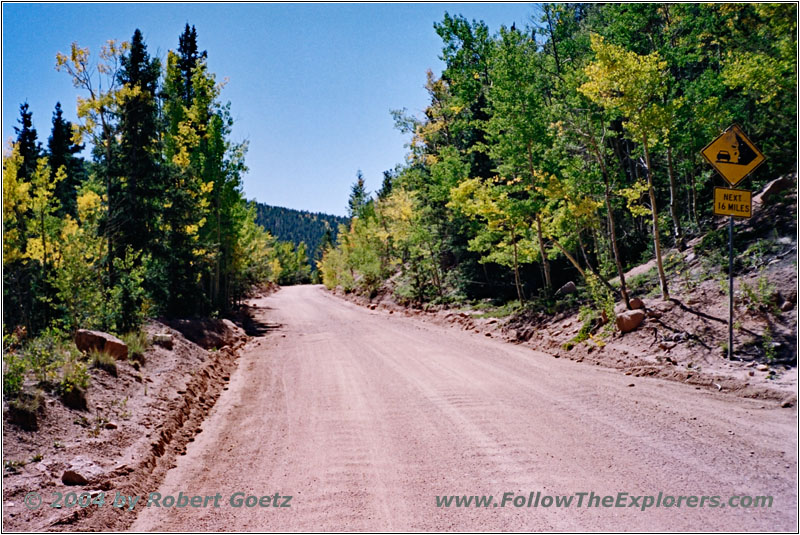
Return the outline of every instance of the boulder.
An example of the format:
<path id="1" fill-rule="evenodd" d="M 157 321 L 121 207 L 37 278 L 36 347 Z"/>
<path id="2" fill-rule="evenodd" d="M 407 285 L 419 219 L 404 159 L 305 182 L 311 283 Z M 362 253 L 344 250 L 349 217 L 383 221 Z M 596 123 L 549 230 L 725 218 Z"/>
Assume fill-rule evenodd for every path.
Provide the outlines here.
<path id="1" fill-rule="evenodd" d="M 75 336 L 75 343 L 79 350 L 87 352 L 91 350 L 108 353 L 117 359 L 126 359 L 128 356 L 128 346 L 118 338 L 107 333 L 83 329 L 79 329 Z"/>
<path id="2" fill-rule="evenodd" d="M 630 299 L 630 306 L 632 310 L 643 309 L 645 308 L 644 302 L 639 298 L 632 298 L 634 299 Z"/>
<path id="3" fill-rule="evenodd" d="M 218 349 L 227 345 L 233 347 L 240 340 L 244 340 L 246 336 L 245 332 L 231 321 L 227 319 L 179 319 L 166 322 L 169 326 L 179 331 L 184 337 L 206 349 Z"/>
<path id="4" fill-rule="evenodd" d="M 573 281 L 569 281 L 557 290 L 555 294 L 557 296 L 562 295 L 566 295 L 574 293 L 577 291 L 577 287 Z"/>
<path id="5" fill-rule="evenodd" d="M 637 328 L 644 320 L 646 315 L 644 311 L 640 309 L 638 310 L 631 310 L 618 315 L 616 321 L 617 328 L 623 333 L 631 332 Z"/>
<path id="6" fill-rule="evenodd" d="M 97 480 L 103 475 L 103 471 L 100 466 L 85 457 L 79 456 L 74 459 L 62 475 L 62 482 L 67 485 L 84 485 Z"/>
<path id="7" fill-rule="evenodd" d="M 787 312 L 793 309 L 794 305 L 791 301 L 787 300 L 781 304 L 780 309 L 783 312 Z"/>
<path id="8" fill-rule="evenodd" d="M 764 186 L 764 187 L 753 199 L 753 204 L 761 205 L 772 196 L 785 190 L 790 188 L 796 180 L 796 175 L 794 178 L 794 182 L 790 176 L 783 176 L 773 180 Z"/>

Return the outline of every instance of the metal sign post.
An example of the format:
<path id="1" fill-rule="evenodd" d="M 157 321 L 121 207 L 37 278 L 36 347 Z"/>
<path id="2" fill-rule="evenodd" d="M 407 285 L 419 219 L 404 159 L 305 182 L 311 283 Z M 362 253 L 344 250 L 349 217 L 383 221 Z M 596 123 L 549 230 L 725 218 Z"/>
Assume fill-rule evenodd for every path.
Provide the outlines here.
<path id="1" fill-rule="evenodd" d="M 733 268 L 734 264 L 733 249 L 733 239 L 734 217 L 730 215 L 729 220 L 729 310 L 728 333 L 728 360 L 732 360 L 733 356 L 733 325 L 734 303 L 734 283 Z"/>
<path id="2" fill-rule="evenodd" d="M 755 170 L 766 158 L 747 137 L 738 125 L 732 125 L 705 147 L 700 153 L 731 186 L 735 186 Z M 715 188 L 713 214 L 729 216 L 729 284 L 728 359 L 733 360 L 734 272 L 733 242 L 734 217 L 750 217 L 752 212 L 751 191 L 722 188 Z"/>

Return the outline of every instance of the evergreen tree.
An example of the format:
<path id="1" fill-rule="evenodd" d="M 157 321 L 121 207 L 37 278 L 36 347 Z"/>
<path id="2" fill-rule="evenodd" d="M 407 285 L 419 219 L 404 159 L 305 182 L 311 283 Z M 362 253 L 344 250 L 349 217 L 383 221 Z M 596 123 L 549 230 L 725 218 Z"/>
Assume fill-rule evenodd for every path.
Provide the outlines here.
<path id="1" fill-rule="evenodd" d="M 386 198 L 392 193 L 393 182 L 397 175 L 396 171 L 392 170 L 388 170 L 383 172 L 383 179 L 381 187 L 377 193 L 377 197 L 380 201 Z"/>
<path id="2" fill-rule="evenodd" d="M 14 127 L 17 138 L 16 142 L 19 147 L 19 153 L 22 158 L 22 165 L 19 171 L 19 175 L 20 179 L 29 180 L 37 169 L 38 161 L 42 151 L 41 144 L 37 142 L 37 132 L 32 123 L 32 113 L 29 109 L 29 104 L 26 102 L 20 106 L 20 117 L 18 121 L 21 127 Z"/>
<path id="3" fill-rule="evenodd" d="M 200 59 L 205 59 L 207 56 L 206 50 L 198 54 L 197 35 L 195 27 L 191 26 L 187 22 L 184 32 L 179 38 L 178 57 L 178 65 L 181 75 L 179 83 L 184 104 L 188 106 L 191 104 L 194 94 L 192 82 L 193 71 Z"/>
<path id="4" fill-rule="evenodd" d="M 351 188 L 351 192 L 348 204 L 348 216 L 351 218 L 356 217 L 360 217 L 369 200 L 369 195 L 365 188 L 365 182 L 361 170 L 358 170 L 356 181 Z"/>
<path id="5" fill-rule="evenodd" d="M 61 104 L 57 102 L 53 113 L 51 134 L 48 140 L 48 146 L 49 164 L 54 171 L 64 166 L 66 175 L 64 179 L 57 184 L 55 194 L 60 203 L 61 208 L 60 215 L 68 214 L 74 218 L 77 216 L 76 207 L 77 190 L 85 177 L 82 158 L 75 156 L 86 146 L 74 142 L 72 138 L 73 134 L 73 126 L 71 122 L 64 119 Z"/>
<path id="6" fill-rule="evenodd" d="M 119 252 L 130 246 L 139 251 L 150 252 L 156 247 L 161 226 L 159 214 L 165 191 L 165 185 L 161 178 L 158 160 L 159 149 L 157 125 L 158 119 L 158 106 L 155 98 L 160 70 L 160 61 L 156 58 L 150 58 L 140 30 L 135 29 L 128 53 L 121 58 L 121 69 L 118 75 L 119 82 L 123 87 L 120 110 L 120 152 L 119 165 L 124 176 L 117 208 L 116 221 L 122 234 L 116 244 Z"/>

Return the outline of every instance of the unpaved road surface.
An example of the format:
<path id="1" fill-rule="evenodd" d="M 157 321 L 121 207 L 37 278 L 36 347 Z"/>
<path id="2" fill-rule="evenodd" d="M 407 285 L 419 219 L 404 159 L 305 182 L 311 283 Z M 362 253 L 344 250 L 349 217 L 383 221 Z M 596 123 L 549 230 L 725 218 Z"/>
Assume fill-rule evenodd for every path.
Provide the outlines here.
<path id="1" fill-rule="evenodd" d="M 327 294 L 321 287 L 299 285 L 256 301 L 260 321 L 273 329 L 248 345 L 230 382 L 199 434 L 157 491 L 162 494 L 221 495 L 220 508 L 140 508 L 132 530 L 184 531 L 453 530 L 654 530 L 797 531 L 797 412 L 768 403 L 698 390 L 683 384 L 648 378 L 631 378 L 618 372 L 564 360 L 481 336 L 380 311 L 369 311 Z M 772 508 L 676 508 L 531 507 L 436 508 L 436 495 L 494 495 L 496 504 L 506 491 L 527 497 L 531 491 L 554 496 L 593 491 L 597 494 L 668 495 L 773 496 Z M 288 508 L 232 508 L 227 499 L 234 493 L 293 496 Z"/>

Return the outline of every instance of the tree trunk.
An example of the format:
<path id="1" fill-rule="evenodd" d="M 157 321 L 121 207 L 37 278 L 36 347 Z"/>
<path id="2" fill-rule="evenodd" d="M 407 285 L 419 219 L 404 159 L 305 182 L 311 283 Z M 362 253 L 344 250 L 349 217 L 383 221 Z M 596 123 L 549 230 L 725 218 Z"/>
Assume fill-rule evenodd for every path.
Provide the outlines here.
<path id="1" fill-rule="evenodd" d="M 691 185 L 691 194 L 692 198 L 691 202 L 694 224 L 695 222 L 695 226 L 699 227 L 699 222 L 697 214 L 697 205 L 696 198 L 697 200 L 696 182 L 694 172 L 690 173 Z M 694 231 L 698 232 L 699 228 Z"/>
<path id="2" fill-rule="evenodd" d="M 536 216 L 537 232 L 537 236 L 539 244 L 539 249 L 542 259 L 542 263 L 544 270 L 545 280 L 545 284 L 548 294 L 552 292 L 552 285 L 549 260 L 547 260 L 544 246 L 544 242 L 540 217 L 538 212 Z"/>
<path id="3" fill-rule="evenodd" d="M 517 239 L 515 235 L 513 243 L 514 259 L 514 268 L 515 284 L 519 301 L 522 306 L 524 303 L 524 296 L 522 291 L 519 273 L 518 257 L 517 248 Z"/>
<path id="4" fill-rule="evenodd" d="M 593 137 L 591 140 L 597 160 L 600 166 L 604 182 L 604 199 L 607 212 L 609 227 L 609 231 L 615 263 L 620 281 L 620 291 L 627 309 L 630 310 L 630 299 L 627 290 L 624 271 L 621 260 L 616 236 L 615 221 L 613 215 L 613 211 L 610 199 L 610 183 L 605 162 Z"/>
<path id="5" fill-rule="evenodd" d="M 643 145 L 646 165 L 652 216 L 654 246 L 659 277 L 663 301 L 669 299 L 668 286 L 663 266 L 659 233 L 658 214 L 654 189 L 651 170 L 649 150 L 646 136 L 643 136 Z"/>
<path id="6" fill-rule="evenodd" d="M 540 253 L 545 275 L 545 285 L 548 294 L 552 292 L 552 285 L 550 273 L 550 266 L 545 253 L 542 234 L 540 217 L 538 213 L 536 214 L 537 234 L 539 242 Z M 535 171 L 532 156 L 531 140 L 528 140 L 526 145 L 527 149 L 527 157 L 529 169 L 531 176 L 532 186 L 535 175 Z"/>
<path id="7" fill-rule="evenodd" d="M 682 231 L 680 221 L 677 212 L 677 197 L 676 184 L 674 172 L 671 146 L 668 145 L 667 150 L 668 171 L 670 188 L 670 213 L 673 223 L 673 228 L 674 240 L 676 247 L 680 250 L 684 248 Z"/>
<path id="8" fill-rule="evenodd" d="M 442 284 L 437 264 L 437 260 L 430 242 L 425 243 L 427 244 L 432 264 L 433 271 L 434 277 L 434 282 L 437 288 L 437 292 L 440 298 L 443 296 L 443 291 Z"/>
<path id="9" fill-rule="evenodd" d="M 585 272 L 581 267 L 575 258 L 556 240 L 551 238 L 551 240 L 562 252 L 579 272 L 583 279 L 587 278 Z"/>
<path id="10" fill-rule="evenodd" d="M 580 233 L 578 233 L 579 246 L 587 266 L 593 273 L 614 296 L 617 292 L 592 264 L 585 250 Z"/>

